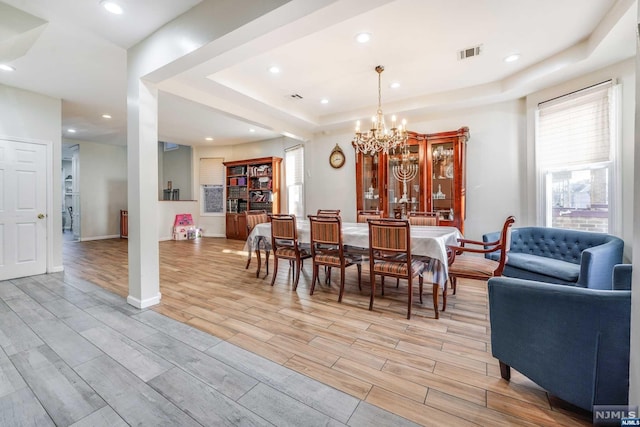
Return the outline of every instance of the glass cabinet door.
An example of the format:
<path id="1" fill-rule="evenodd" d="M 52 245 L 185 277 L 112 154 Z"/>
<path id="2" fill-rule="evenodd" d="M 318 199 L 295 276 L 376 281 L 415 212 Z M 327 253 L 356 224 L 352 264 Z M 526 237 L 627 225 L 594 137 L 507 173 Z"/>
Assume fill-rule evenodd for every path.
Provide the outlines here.
<path id="1" fill-rule="evenodd" d="M 421 197 L 421 176 L 422 172 L 420 167 L 419 150 L 419 145 L 414 144 L 412 145 L 407 145 L 404 149 L 400 149 L 395 152 L 390 152 L 388 156 L 387 184 L 388 196 L 387 212 L 389 216 L 397 218 L 406 218 L 410 211 L 421 211 Z"/>
<path id="2" fill-rule="evenodd" d="M 438 213 L 441 220 L 454 220 L 454 150 L 453 143 L 431 144 L 432 174 L 432 210 Z"/>
<path id="3" fill-rule="evenodd" d="M 382 210 L 381 199 L 381 192 L 379 178 L 379 159 L 380 157 L 377 153 L 372 155 L 366 154 L 361 156 L 360 161 L 361 161 L 362 173 L 361 181 L 362 195 L 361 205 L 363 210 Z"/>

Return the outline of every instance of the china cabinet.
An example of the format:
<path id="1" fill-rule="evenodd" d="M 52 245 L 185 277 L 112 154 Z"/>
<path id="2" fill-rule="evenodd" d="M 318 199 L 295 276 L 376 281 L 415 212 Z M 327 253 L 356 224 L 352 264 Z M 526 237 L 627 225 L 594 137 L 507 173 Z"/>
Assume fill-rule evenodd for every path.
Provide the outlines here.
<path id="1" fill-rule="evenodd" d="M 406 146 L 388 153 L 358 154 L 356 166 L 356 193 L 358 210 L 381 210 L 385 217 L 406 217 L 410 211 L 432 211 L 438 213 L 441 226 L 455 226 L 463 233 L 466 213 L 466 145 L 470 133 L 466 126 L 457 130 L 430 134 L 409 133 Z"/>
<path id="2" fill-rule="evenodd" d="M 246 218 L 245 212 L 249 210 L 264 210 L 268 213 L 280 213 L 280 170 L 282 159 L 276 156 L 236 161 L 224 162 L 226 169 L 226 237 L 230 239 L 238 239 L 243 240 L 247 238 Z"/>

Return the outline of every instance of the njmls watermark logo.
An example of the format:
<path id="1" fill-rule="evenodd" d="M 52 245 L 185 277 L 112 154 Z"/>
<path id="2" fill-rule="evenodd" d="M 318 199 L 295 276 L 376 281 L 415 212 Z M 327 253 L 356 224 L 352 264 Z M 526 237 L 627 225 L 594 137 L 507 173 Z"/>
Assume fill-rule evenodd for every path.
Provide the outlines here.
<path id="1" fill-rule="evenodd" d="M 595 405 L 593 408 L 593 424 L 597 426 L 640 426 L 640 415 L 638 411 L 638 406 L 616 405 Z"/>

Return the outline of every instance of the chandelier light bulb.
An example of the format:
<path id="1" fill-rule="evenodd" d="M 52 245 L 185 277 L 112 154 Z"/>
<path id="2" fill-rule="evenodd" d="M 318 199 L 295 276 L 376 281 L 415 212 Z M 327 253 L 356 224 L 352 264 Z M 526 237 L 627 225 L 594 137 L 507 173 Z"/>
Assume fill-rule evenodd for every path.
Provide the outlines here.
<path id="1" fill-rule="evenodd" d="M 402 125 L 396 127 L 397 118 L 394 114 L 391 118 L 392 126 L 387 130 L 381 105 L 381 74 L 384 70 L 383 66 L 379 65 L 374 69 L 378 74 L 378 106 L 376 114 L 372 118 L 372 128 L 367 132 L 360 132 L 359 120 L 356 124 L 356 132 L 352 144 L 357 153 L 369 154 L 372 155 L 381 151 L 386 154 L 391 150 L 396 150 L 396 148 L 405 148 L 407 139 L 406 124 L 406 120 L 402 120 Z"/>

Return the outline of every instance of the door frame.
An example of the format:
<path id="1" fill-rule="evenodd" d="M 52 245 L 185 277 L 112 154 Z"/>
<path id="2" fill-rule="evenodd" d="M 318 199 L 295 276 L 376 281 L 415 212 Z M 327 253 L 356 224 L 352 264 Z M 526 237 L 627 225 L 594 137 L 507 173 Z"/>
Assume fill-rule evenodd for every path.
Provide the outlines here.
<path id="1" fill-rule="evenodd" d="M 59 224 L 61 228 L 61 213 L 54 209 L 54 201 L 55 197 L 54 184 L 54 168 L 52 167 L 54 159 L 53 147 L 55 142 L 41 139 L 18 137 L 0 134 L 0 139 L 21 143 L 35 144 L 45 146 L 46 157 L 45 162 L 45 176 L 46 182 L 45 186 L 46 190 L 46 232 L 45 239 L 46 273 L 63 272 L 62 253 L 60 257 L 60 265 L 54 265 L 55 240 L 53 233 L 55 229 L 54 224 Z M 62 250 L 61 241 L 62 237 L 60 232 L 59 240 L 57 239 L 60 253 Z M 61 166 L 61 155 L 59 155 L 60 161 Z M 58 177 L 60 178 L 60 172 Z"/>

